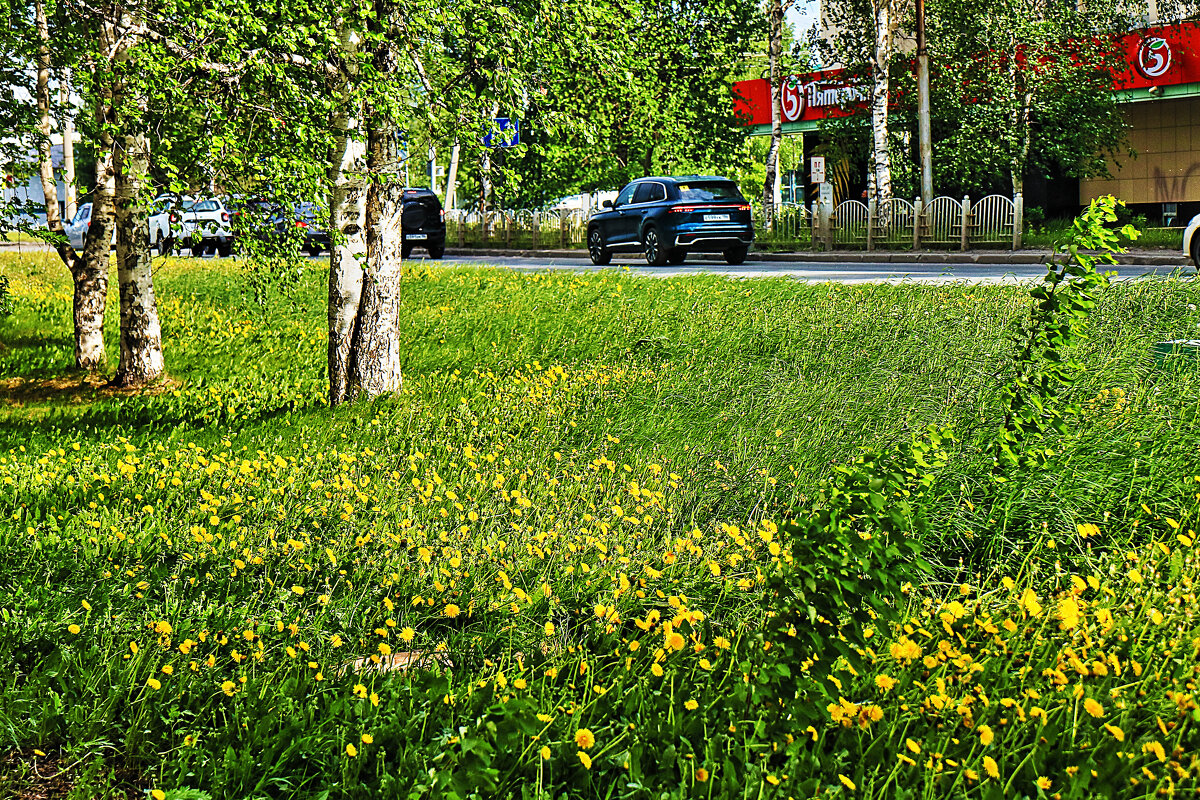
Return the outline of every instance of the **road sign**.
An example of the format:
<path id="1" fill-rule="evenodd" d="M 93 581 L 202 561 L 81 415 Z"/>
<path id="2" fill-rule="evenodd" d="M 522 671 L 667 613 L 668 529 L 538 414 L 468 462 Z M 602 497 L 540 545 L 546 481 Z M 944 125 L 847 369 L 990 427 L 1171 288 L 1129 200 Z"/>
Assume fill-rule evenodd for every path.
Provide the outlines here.
<path id="1" fill-rule="evenodd" d="M 826 182 L 825 159 L 823 156 L 814 156 L 810 158 L 811 170 L 811 183 L 822 184 Z"/>
<path id="2" fill-rule="evenodd" d="M 494 128 L 488 131 L 483 138 L 484 147 L 512 147 L 520 144 L 520 129 L 518 120 L 507 118 L 496 118 L 494 122 Z"/>

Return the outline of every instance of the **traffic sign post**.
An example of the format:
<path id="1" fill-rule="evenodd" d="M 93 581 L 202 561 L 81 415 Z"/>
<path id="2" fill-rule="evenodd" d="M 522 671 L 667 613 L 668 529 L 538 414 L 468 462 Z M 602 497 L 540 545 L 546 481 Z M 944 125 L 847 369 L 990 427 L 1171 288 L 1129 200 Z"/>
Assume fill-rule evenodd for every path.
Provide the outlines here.
<path id="1" fill-rule="evenodd" d="M 513 147 L 520 144 L 520 125 L 519 120 L 507 118 L 494 118 L 494 128 L 486 133 L 482 141 L 484 146 L 490 148 L 500 148 Z"/>
<path id="2" fill-rule="evenodd" d="M 810 160 L 811 183 L 822 184 L 826 182 L 825 158 L 822 156 L 813 156 Z"/>

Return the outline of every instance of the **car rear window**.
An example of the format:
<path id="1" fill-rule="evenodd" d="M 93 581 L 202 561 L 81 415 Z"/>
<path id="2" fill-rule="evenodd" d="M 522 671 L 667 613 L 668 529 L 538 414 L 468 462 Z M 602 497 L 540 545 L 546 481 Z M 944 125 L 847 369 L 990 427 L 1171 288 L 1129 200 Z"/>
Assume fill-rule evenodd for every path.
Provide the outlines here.
<path id="1" fill-rule="evenodd" d="M 742 196 L 736 185 L 730 181 L 697 181 L 695 182 L 678 184 L 681 199 L 692 201 L 722 201 L 743 200 Z"/>
<path id="2" fill-rule="evenodd" d="M 219 209 L 219 205 L 217 201 L 213 200 L 204 200 L 196 203 L 190 210 L 198 212 L 204 212 L 215 211 Z"/>

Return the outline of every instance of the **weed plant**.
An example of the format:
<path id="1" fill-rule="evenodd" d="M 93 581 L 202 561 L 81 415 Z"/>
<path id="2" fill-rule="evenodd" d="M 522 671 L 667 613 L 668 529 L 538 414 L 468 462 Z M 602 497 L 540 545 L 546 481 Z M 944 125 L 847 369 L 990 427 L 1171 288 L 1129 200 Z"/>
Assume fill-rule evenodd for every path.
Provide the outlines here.
<path id="1" fill-rule="evenodd" d="M 0 322 L 0 570 L 0 749 L 0 793 L 32 792 L 47 762 L 68 766 L 79 797 L 129 792 L 165 797 L 1139 797 L 1197 788 L 1196 502 L 1200 492 L 1196 373 L 1191 365 L 1151 360 L 1153 342 L 1192 335 L 1200 321 L 1194 284 L 1172 279 L 1087 287 L 1065 340 L 1037 336 L 1066 320 L 1031 314 L 1027 287 L 836 286 L 764 281 L 412 267 L 404 282 L 405 389 L 390 398 L 330 410 L 324 403 L 324 275 L 313 267 L 288 294 L 247 290 L 237 262 L 167 260 L 156 274 L 171 381 L 142 395 L 113 394 L 71 370 L 69 281 L 47 253 L 5 259 L 15 313 Z"/>

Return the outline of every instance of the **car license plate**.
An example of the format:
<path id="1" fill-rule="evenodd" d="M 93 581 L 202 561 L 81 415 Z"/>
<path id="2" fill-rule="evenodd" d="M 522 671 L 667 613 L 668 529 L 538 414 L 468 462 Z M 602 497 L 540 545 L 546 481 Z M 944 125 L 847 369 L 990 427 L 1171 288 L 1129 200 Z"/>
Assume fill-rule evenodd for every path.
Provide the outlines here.
<path id="1" fill-rule="evenodd" d="M 427 240 L 427 234 L 408 234 L 404 237 L 409 240 Z"/>
<path id="2" fill-rule="evenodd" d="M 703 217 L 703 221 L 708 222 L 725 222 L 730 221 L 730 214 L 705 214 Z"/>

